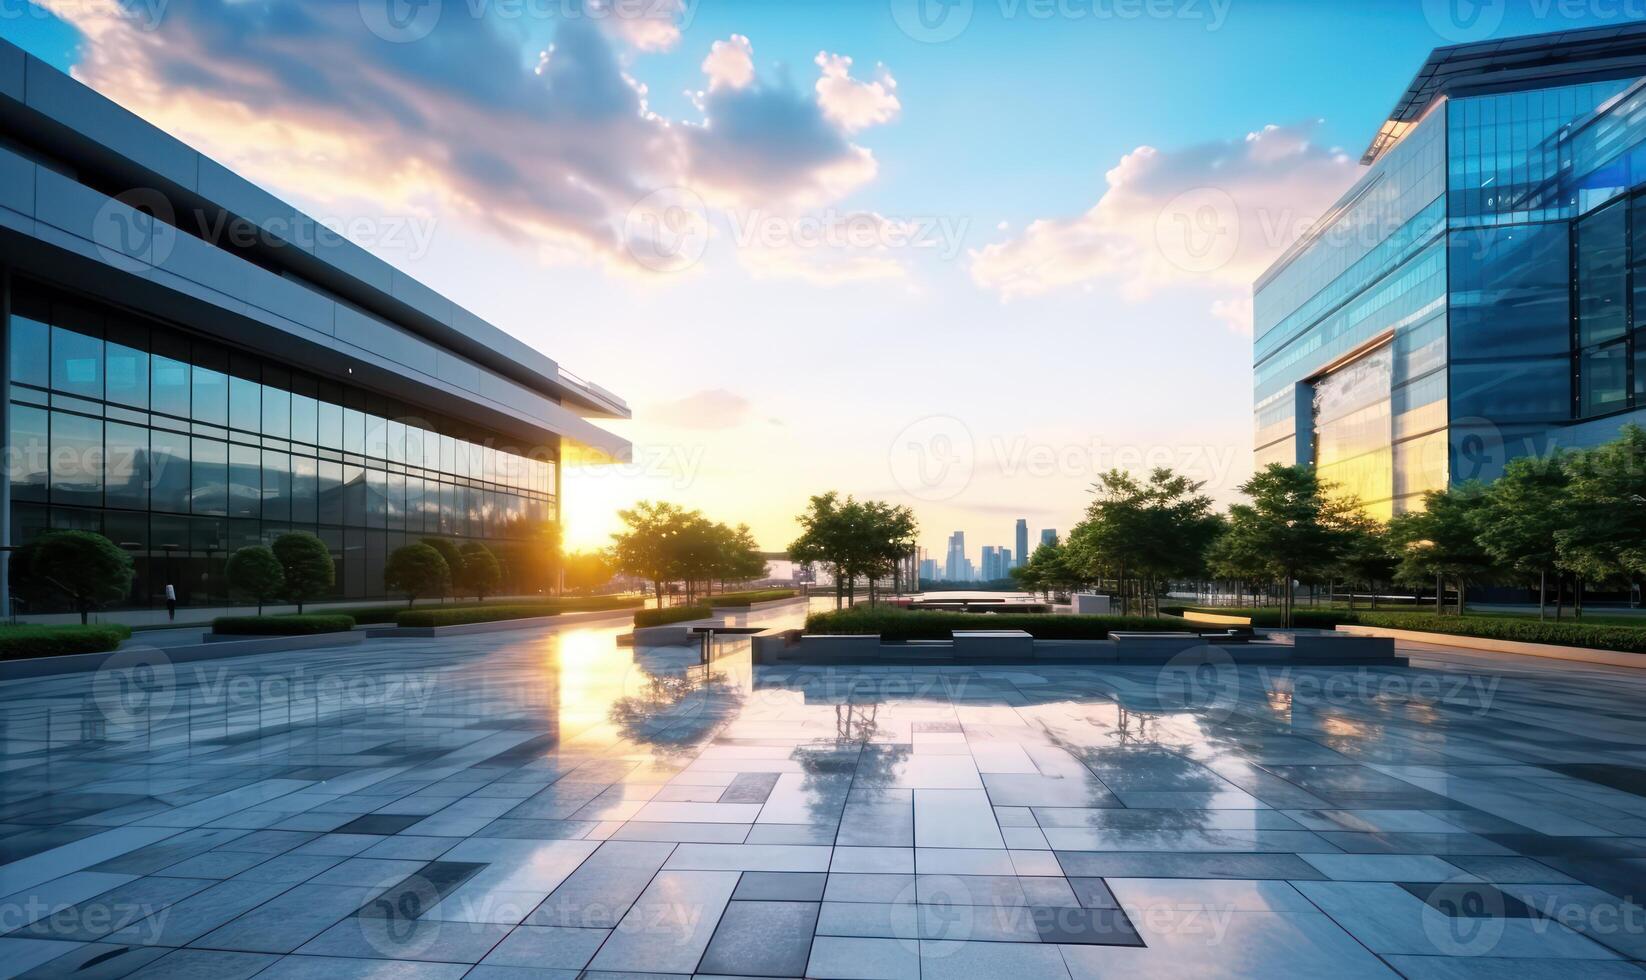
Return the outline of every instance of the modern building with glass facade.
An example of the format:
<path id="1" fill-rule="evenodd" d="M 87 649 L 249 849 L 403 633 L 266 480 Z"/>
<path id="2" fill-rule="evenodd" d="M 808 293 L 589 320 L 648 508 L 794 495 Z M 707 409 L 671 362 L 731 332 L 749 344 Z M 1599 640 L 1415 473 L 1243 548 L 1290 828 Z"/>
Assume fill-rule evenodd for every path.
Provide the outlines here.
<path id="1" fill-rule="evenodd" d="M 231 603 L 222 570 L 229 553 L 292 529 L 314 532 L 331 547 L 337 567 L 336 599 L 384 597 L 383 563 L 396 547 L 429 536 L 490 545 L 518 587 L 543 527 L 560 521 L 560 465 L 568 459 L 626 459 L 629 445 L 588 420 L 628 417 L 626 404 L 234 174 L 13 46 L 0 42 L 0 318 L 5 327 L 5 544 L 15 548 L 50 527 L 96 530 L 133 554 L 138 571 L 128 607 L 159 606 L 169 583 L 185 606 Z"/>
<path id="2" fill-rule="evenodd" d="M 1381 518 L 1421 506 L 1423 492 L 1472 479 L 1493 479 L 1510 458 L 1606 442 L 1627 421 L 1646 421 L 1646 274 L 1646 185 L 1646 24 L 1490 41 L 1438 49 L 1428 58 L 1363 157 L 1364 175 L 1254 286 L 1255 463 L 1308 463 Z"/>

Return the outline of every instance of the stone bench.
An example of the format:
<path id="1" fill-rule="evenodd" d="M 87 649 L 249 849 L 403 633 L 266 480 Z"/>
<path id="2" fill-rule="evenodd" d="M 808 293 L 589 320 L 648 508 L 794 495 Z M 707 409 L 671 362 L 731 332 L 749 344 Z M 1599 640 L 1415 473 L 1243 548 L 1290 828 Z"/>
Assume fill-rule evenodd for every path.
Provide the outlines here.
<path id="1" fill-rule="evenodd" d="M 1209 651 L 1209 645 L 1203 636 L 1193 633 L 1129 632 L 1112 632 L 1108 635 L 1115 643 L 1117 660 L 1121 663 L 1165 663 L 1183 654 L 1197 650 Z"/>
<path id="2" fill-rule="evenodd" d="M 1035 651 L 1033 635 L 1023 630 L 952 630 L 954 658 L 960 661 L 1010 661 L 1033 660 Z"/>
<path id="3" fill-rule="evenodd" d="M 1332 633 L 1319 635 L 1299 634 L 1294 637 L 1293 660 L 1326 663 L 1342 663 L 1395 662 L 1395 642 L 1392 638 L 1368 636 L 1358 636 Z"/>

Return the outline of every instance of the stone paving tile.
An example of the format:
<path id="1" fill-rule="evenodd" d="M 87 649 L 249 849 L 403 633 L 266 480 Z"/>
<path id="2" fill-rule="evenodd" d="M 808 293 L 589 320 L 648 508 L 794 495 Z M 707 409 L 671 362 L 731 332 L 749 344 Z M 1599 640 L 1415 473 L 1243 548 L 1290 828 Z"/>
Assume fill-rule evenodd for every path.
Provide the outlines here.
<path id="1" fill-rule="evenodd" d="M 706 666 L 697 647 L 618 648 L 613 630 L 575 628 L 307 651 L 224 663 L 257 684 L 305 680 L 420 692 L 361 710 L 306 695 L 274 712 L 229 705 L 196 675 L 178 671 L 170 704 L 141 720 L 142 739 L 106 736 L 87 675 L 0 684 L 0 924 L 0 973 L 51 976 L 556 978 L 647 974 L 904 978 L 1258 975 L 1459 977 L 1636 975 L 1646 948 L 1646 720 L 1646 673 L 1417 649 L 1411 667 L 1293 671 L 1287 700 L 1256 670 L 1237 671 L 1237 696 L 1214 711 L 1161 703 L 1152 667 L 756 668 L 744 640 L 722 639 Z M 1495 685 L 1492 703 L 1405 699 L 1416 680 Z M 653 676 L 689 692 L 681 702 L 615 704 Z M 1306 693 L 1336 675 L 1368 695 L 1326 700 Z M 29 733 L 43 706 L 54 713 L 51 745 Z"/>

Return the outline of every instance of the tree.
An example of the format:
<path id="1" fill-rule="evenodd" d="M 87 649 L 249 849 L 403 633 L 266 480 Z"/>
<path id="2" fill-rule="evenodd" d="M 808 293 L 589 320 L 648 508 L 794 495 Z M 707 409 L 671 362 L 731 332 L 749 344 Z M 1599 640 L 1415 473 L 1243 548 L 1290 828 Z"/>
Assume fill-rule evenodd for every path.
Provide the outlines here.
<path id="1" fill-rule="evenodd" d="M 1338 561 L 1331 571 L 1350 586 L 1349 609 L 1354 609 L 1356 586 L 1366 585 L 1372 591 L 1371 602 L 1374 611 L 1377 606 L 1379 585 L 1394 579 L 1397 560 L 1390 550 L 1386 527 L 1375 519 L 1362 513 L 1356 508 L 1350 508 L 1341 517 L 1341 525 L 1344 535 Z"/>
<path id="2" fill-rule="evenodd" d="M 1217 536 L 1222 522 L 1213 511 L 1211 499 L 1199 492 L 1204 485 L 1165 468 L 1156 468 L 1143 480 L 1117 468 L 1101 475 L 1092 489 L 1095 496 L 1083 520 L 1071 531 L 1064 558 L 1070 571 L 1081 580 L 1115 579 L 1125 612 L 1130 609 L 1130 595 L 1135 589 L 1141 611 L 1158 610 L 1158 594 L 1172 579 L 1199 575 L 1204 570 L 1206 550 Z"/>
<path id="3" fill-rule="evenodd" d="M 852 538 L 853 531 L 850 510 L 857 506 L 849 497 L 843 505 L 836 491 L 810 497 L 808 510 L 797 518 L 803 532 L 788 546 L 791 560 L 804 564 L 822 564 L 828 567 L 835 582 L 836 608 L 841 608 L 844 589 L 854 580 L 857 559 Z"/>
<path id="4" fill-rule="evenodd" d="M 1478 481 L 1471 481 L 1445 490 L 1428 491 L 1424 496 L 1424 509 L 1397 516 L 1390 524 L 1390 539 L 1401 558 L 1395 574 L 1399 580 L 1413 585 L 1434 581 L 1437 588 L 1436 613 L 1442 612 L 1444 588 L 1448 582 L 1455 583 L 1457 590 L 1456 613 L 1462 616 L 1466 603 L 1465 593 L 1467 585 L 1489 580 L 1498 567 L 1492 556 L 1482 546 L 1477 535 L 1478 515 L 1485 506 L 1485 486 Z"/>
<path id="5" fill-rule="evenodd" d="M 789 547 L 791 560 L 802 563 L 820 563 L 828 566 L 835 581 L 837 609 L 846 600 L 855 600 L 855 583 L 858 578 L 868 576 L 871 602 L 875 596 L 875 580 L 894 572 L 900 560 L 909 554 L 918 533 L 918 526 L 910 509 L 877 501 L 860 502 L 849 496 L 842 501 L 837 491 L 811 497 L 808 509 L 796 518 L 803 532 Z"/>
<path id="6" fill-rule="evenodd" d="M 628 530 L 613 535 L 613 557 L 616 568 L 621 572 L 653 583 L 658 601 L 661 606 L 665 584 L 676 580 L 680 564 L 675 540 L 682 531 L 686 515 L 678 506 L 665 502 L 640 501 L 633 508 L 618 511 L 618 516 L 627 526 Z"/>
<path id="7" fill-rule="evenodd" d="M 302 613 L 305 602 L 323 595 L 331 589 L 335 581 L 335 566 L 328 548 L 317 536 L 306 532 L 288 532 L 278 536 L 272 544 L 272 551 L 281 564 L 284 580 L 284 596 L 298 606 L 298 614 Z"/>
<path id="8" fill-rule="evenodd" d="M 1479 544 L 1496 562 L 1538 584 L 1540 621 L 1546 618 L 1548 575 L 1561 576 L 1559 534 L 1572 526 L 1573 509 L 1569 495 L 1571 480 L 1565 460 L 1558 454 L 1547 457 L 1519 457 L 1507 463 L 1500 478 L 1487 488 L 1480 507 L 1473 514 L 1474 526 Z"/>
<path id="9" fill-rule="evenodd" d="M 449 587 L 451 578 L 450 569 L 440 552 L 428 544 L 418 543 L 398 548 L 390 554 L 384 571 L 384 585 L 389 591 L 406 594 L 410 606 L 421 596 L 443 595 Z"/>
<path id="10" fill-rule="evenodd" d="M 436 537 L 424 537 L 420 543 L 429 546 L 439 553 L 447 565 L 450 577 L 448 584 L 448 593 L 452 581 L 459 575 L 462 563 L 462 557 L 458 548 L 454 543 L 447 539 Z M 443 591 L 442 596 L 448 594 Z"/>
<path id="11" fill-rule="evenodd" d="M 82 625 L 87 624 L 89 611 L 129 596 L 135 571 L 132 556 L 102 535 L 87 531 L 47 531 L 36 540 L 29 559 L 28 574 L 63 594 L 80 615 Z"/>
<path id="12" fill-rule="evenodd" d="M 766 577 L 769 569 L 751 530 L 747 524 L 739 524 L 725 541 L 721 572 L 721 580 L 742 583 Z"/>
<path id="13" fill-rule="evenodd" d="M 1049 596 L 1056 591 L 1067 591 L 1077 587 L 1076 577 L 1066 559 L 1064 546 L 1054 537 L 1051 541 L 1043 541 L 1037 547 L 1026 564 L 1011 571 L 1012 576 L 1028 590 L 1043 592 Z"/>
<path id="14" fill-rule="evenodd" d="M 268 546 L 254 545 L 239 549 L 231 554 L 225 565 L 225 576 L 231 589 L 256 601 L 260 617 L 264 605 L 281 595 L 284 585 L 284 572 L 279 560 Z"/>
<path id="15" fill-rule="evenodd" d="M 1556 533 L 1561 567 L 1577 577 L 1575 609 L 1581 610 L 1584 581 L 1626 580 L 1646 575 L 1646 430 L 1632 423 L 1623 427 L 1618 438 L 1607 444 L 1572 454 L 1568 458 L 1570 516 L 1566 527 Z"/>
<path id="16" fill-rule="evenodd" d="M 1323 482 L 1312 467 L 1272 463 L 1238 488 L 1251 502 L 1230 507 L 1228 524 L 1233 540 L 1220 546 L 1219 564 L 1236 555 L 1240 564 L 1260 567 L 1281 583 L 1282 623 L 1291 627 L 1295 604 L 1294 583 L 1302 577 L 1322 575 L 1338 561 L 1345 543 L 1344 518 L 1353 511 L 1353 503 L 1332 498 L 1329 483 Z"/>
<path id="17" fill-rule="evenodd" d="M 565 581 L 566 587 L 574 591 L 589 593 L 607 584 L 613 576 L 613 566 L 609 556 L 603 552 L 572 552 L 564 557 Z"/>
<path id="18" fill-rule="evenodd" d="M 563 566 L 561 524 L 545 520 L 522 529 L 520 543 L 514 547 L 511 564 L 516 586 L 521 592 L 549 594 L 556 590 Z"/>
<path id="19" fill-rule="evenodd" d="M 484 545 L 478 542 L 469 542 L 461 547 L 461 563 L 458 578 L 458 585 L 463 594 L 475 594 L 480 602 L 495 590 L 501 579 L 501 569 L 495 555 Z"/>

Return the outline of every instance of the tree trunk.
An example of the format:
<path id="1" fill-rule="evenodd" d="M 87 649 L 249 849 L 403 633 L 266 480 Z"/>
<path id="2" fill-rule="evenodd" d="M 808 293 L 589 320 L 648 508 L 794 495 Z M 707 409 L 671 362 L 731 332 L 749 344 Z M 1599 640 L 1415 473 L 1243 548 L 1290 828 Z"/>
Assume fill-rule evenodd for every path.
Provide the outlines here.
<path id="1" fill-rule="evenodd" d="M 1563 611 L 1565 594 L 1565 576 L 1557 573 L 1556 590 L 1555 615 L 1555 619 L 1557 623 L 1561 621 L 1563 615 Z"/>
<path id="2" fill-rule="evenodd" d="M 1443 577 L 1437 574 L 1436 581 L 1435 614 L 1438 618 L 1444 615 L 1444 584 Z"/>
<path id="3" fill-rule="evenodd" d="M 1466 581 L 1460 578 L 1457 583 L 1457 596 L 1455 605 L 1457 617 L 1461 618 L 1464 615 L 1466 603 Z"/>
<path id="4" fill-rule="evenodd" d="M 1539 621 L 1542 622 L 1546 620 L 1546 586 L 1547 570 L 1541 570 L 1539 584 Z"/>

